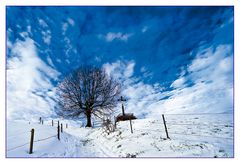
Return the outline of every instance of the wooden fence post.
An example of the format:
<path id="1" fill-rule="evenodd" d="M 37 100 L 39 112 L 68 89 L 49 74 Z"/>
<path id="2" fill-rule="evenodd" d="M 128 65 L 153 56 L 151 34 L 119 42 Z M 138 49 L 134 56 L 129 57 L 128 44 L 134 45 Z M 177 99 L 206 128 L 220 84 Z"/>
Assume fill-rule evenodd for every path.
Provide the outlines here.
<path id="1" fill-rule="evenodd" d="M 34 129 L 32 129 L 31 132 L 30 145 L 29 154 L 32 154 L 33 153 L 33 149 L 34 135 Z"/>
<path id="2" fill-rule="evenodd" d="M 61 122 L 61 133 L 63 133 L 63 126 Z"/>
<path id="3" fill-rule="evenodd" d="M 132 124 L 132 122 L 130 118 L 130 123 L 131 133 L 133 133 Z"/>
<path id="4" fill-rule="evenodd" d="M 59 141 L 60 139 L 60 126 L 58 124 L 57 129 L 57 135 Z"/>
<path id="5" fill-rule="evenodd" d="M 54 126 L 54 123 L 52 119 L 52 126 Z"/>
<path id="6" fill-rule="evenodd" d="M 170 139 L 170 137 L 169 137 L 166 123 L 165 118 L 163 113 L 162 116 L 162 117 L 164 125 L 167 138 Z"/>

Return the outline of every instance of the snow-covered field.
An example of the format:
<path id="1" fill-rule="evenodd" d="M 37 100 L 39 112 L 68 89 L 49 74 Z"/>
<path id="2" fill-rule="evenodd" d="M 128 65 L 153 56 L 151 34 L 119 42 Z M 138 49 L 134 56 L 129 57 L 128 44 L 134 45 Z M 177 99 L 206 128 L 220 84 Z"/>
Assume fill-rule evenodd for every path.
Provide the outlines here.
<path id="1" fill-rule="evenodd" d="M 131 134 L 129 121 L 121 122 L 117 123 L 117 129 L 108 135 L 101 127 L 91 128 L 86 128 L 78 126 L 78 124 L 73 122 L 68 122 L 68 127 L 63 129 L 64 133 L 61 134 L 61 142 L 56 138 L 57 131 L 56 127 L 50 126 L 50 122 L 46 122 L 43 126 L 37 123 L 32 123 L 16 121 L 7 121 L 7 148 L 6 153 L 7 157 L 233 157 L 233 121 L 232 114 L 206 115 L 165 115 L 170 139 L 166 139 L 166 136 L 161 116 L 158 120 L 155 118 L 132 120 L 133 132 Z M 33 150 L 33 154 L 28 154 L 29 149 L 30 131 L 33 127 L 35 130 L 35 134 Z"/>

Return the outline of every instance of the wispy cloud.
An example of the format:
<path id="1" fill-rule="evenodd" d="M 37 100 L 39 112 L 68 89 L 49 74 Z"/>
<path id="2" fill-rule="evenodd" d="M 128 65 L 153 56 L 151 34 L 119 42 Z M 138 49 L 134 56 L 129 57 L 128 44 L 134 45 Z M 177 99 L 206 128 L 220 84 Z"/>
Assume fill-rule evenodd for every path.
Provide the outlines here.
<path id="1" fill-rule="evenodd" d="M 155 85 L 146 84 L 142 82 L 142 77 L 137 77 L 133 76 L 134 72 L 134 68 L 136 63 L 132 60 L 133 61 L 123 61 L 117 60 L 116 62 L 112 63 L 107 63 L 103 65 L 103 67 L 106 71 L 107 73 L 120 81 L 122 85 L 122 94 L 126 99 L 127 97 L 128 101 L 126 105 L 126 111 L 135 113 L 137 116 L 141 116 L 145 113 L 149 111 L 147 108 L 149 101 L 153 102 L 153 100 L 158 99 L 163 96 L 158 97 L 157 91 L 159 93 L 162 89 L 160 85 L 156 83 Z"/>
<path id="2" fill-rule="evenodd" d="M 51 34 L 50 30 L 46 30 L 48 31 L 42 31 L 42 34 L 44 43 L 47 43 L 45 44 L 50 45 L 51 41 Z"/>
<path id="3" fill-rule="evenodd" d="M 37 117 L 42 114 L 51 114 L 54 103 L 50 96 L 54 89 L 51 80 L 56 80 L 60 74 L 60 73 L 47 65 L 39 58 L 37 54 L 37 50 L 33 40 L 26 37 L 24 41 L 18 40 L 11 45 L 10 50 L 12 57 L 8 59 L 7 64 L 7 106 L 8 118 L 21 119 L 28 119 L 29 115 L 30 114 Z"/>
<path id="4" fill-rule="evenodd" d="M 133 61 L 123 61 L 117 60 L 116 62 L 112 63 L 107 63 L 103 64 L 103 68 L 106 70 L 107 74 L 113 76 L 118 79 L 121 78 L 128 78 L 132 76 L 134 72 L 134 70 L 135 62 Z"/>
<path id="5" fill-rule="evenodd" d="M 67 24 L 66 22 L 62 24 L 62 33 L 64 36 L 67 30 L 69 25 L 68 26 L 68 22 Z"/>
<path id="6" fill-rule="evenodd" d="M 172 83 L 170 87 L 176 88 L 175 89 L 180 87 L 184 87 L 184 84 L 186 80 L 184 77 L 180 77 L 180 78 L 176 80 Z"/>
<path id="7" fill-rule="evenodd" d="M 72 25 L 72 28 L 75 24 L 74 20 L 70 18 L 67 18 L 67 21 L 63 23 L 62 24 L 62 34 L 65 35 L 67 30 L 68 30 L 69 26 L 71 27 Z"/>
<path id="8" fill-rule="evenodd" d="M 69 18 L 67 20 L 70 25 L 73 26 L 75 25 L 75 23 L 73 19 Z"/>
<path id="9" fill-rule="evenodd" d="M 111 74 L 120 79 L 123 86 L 122 94 L 129 99 L 126 105 L 126 111 L 132 112 L 141 117 L 147 115 L 154 117 L 164 113 L 212 113 L 233 112 L 233 70 L 232 47 L 228 45 L 220 45 L 214 50 L 211 48 L 199 50 L 198 54 L 194 60 L 189 64 L 186 70 L 181 71 L 185 73 L 180 74 L 180 77 L 171 84 L 174 90 L 167 91 L 163 91 L 160 83 L 156 83 L 153 85 L 147 84 L 142 81 L 142 77 L 126 76 L 127 68 L 131 68 L 131 76 L 133 73 L 133 67 L 137 64 L 133 62 L 124 62 L 118 61 L 110 64 L 108 63 L 103 66 Z M 141 71 L 145 71 L 147 68 L 141 68 Z"/>
<path id="10" fill-rule="evenodd" d="M 38 22 L 42 30 L 41 29 L 42 38 L 43 42 L 48 45 L 50 45 L 52 36 L 51 37 L 51 32 L 47 23 L 42 19 L 38 18 Z M 31 32 L 31 26 L 28 26 L 28 34 L 29 32 L 30 30 Z"/>
<path id="11" fill-rule="evenodd" d="M 233 112 L 233 66 L 232 47 L 229 45 L 219 45 L 215 50 L 212 48 L 201 50 L 199 52 L 195 59 L 191 62 L 187 68 L 187 75 L 181 76 L 172 83 L 172 85 L 175 89 L 166 93 L 171 96 L 170 98 L 159 102 L 150 107 L 161 113 L 210 113 Z M 188 87 L 187 84 L 192 84 Z"/>
<path id="12" fill-rule="evenodd" d="M 130 33 L 125 33 L 119 32 L 115 33 L 113 32 L 109 32 L 105 35 L 101 35 L 103 34 L 98 35 L 100 39 L 101 38 L 104 38 L 107 42 L 111 42 L 115 40 L 119 40 L 122 41 L 127 42 L 129 38 L 134 34 Z"/>
<path id="13" fill-rule="evenodd" d="M 46 66 L 50 66 L 65 74 L 79 65 L 84 64 L 104 65 L 107 71 L 120 79 L 124 86 L 123 95 L 129 99 L 126 109 L 140 115 L 165 113 L 204 112 L 219 112 L 231 110 L 232 100 L 232 54 L 231 45 L 233 45 L 233 7 L 174 7 L 169 7 L 73 7 L 69 8 L 63 7 L 41 7 L 23 7 L 8 7 L 7 12 L 7 27 L 9 40 L 7 40 L 8 64 L 9 69 L 15 65 L 9 63 L 14 62 L 16 66 L 23 64 L 20 69 L 26 68 L 34 78 L 29 82 L 33 88 L 39 86 L 39 91 L 47 83 L 41 82 L 49 72 L 35 62 L 41 63 L 46 62 Z M 19 44 L 26 47 L 23 52 L 13 53 Z M 33 52 L 33 57 L 24 57 L 28 48 L 28 53 Z M 11 81 L 19 81 L 12 77 Z M 29 46 L 25 46 L 26 40 Z M 21 81 L 19 85 L 25 85 Z M 34 46 L 35 50 L 31 51 Z"/>
<path id="14" fill-rule="evenodd" d="M 47 23 L 42 19 L 38 19 L 38 22 L 41 27 L 46 28 L 48 27 Z"/>

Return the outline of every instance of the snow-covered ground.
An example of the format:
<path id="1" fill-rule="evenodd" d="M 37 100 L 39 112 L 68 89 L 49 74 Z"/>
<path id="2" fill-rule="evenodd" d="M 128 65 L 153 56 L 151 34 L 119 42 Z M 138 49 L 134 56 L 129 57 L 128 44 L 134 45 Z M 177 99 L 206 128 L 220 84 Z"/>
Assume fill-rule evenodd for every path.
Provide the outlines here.
<path id="1" fill-rule="evenodd" d="M 165 115 L 170 139 L 167 139 L 161 117 L 158 119 L 155 118 L 132 120 L 133 132 L 131 134 L 129 121 L 121 122 L 117 123 L 117 129 L 108 135 L 101 127 L 89 128 L 80 127 L 78 123 L 68 122 L 68 128 L 63 127 L 64 133 L 61 134 L 61 142 L 56 138 L 57 131 L 56 127 L 52 127 L 49 121 L 41 125 L 37 123 L 31 123 L 20 121 L 7 121 L 7 148 L 6 153 L 7 157 L 233 157 L 233 129 L 232 114 L 220 114 L 218 115 Z M 30 131 L 33 127 L 35 130 L 35 134 L 33 150 L 33 154 L 28 154 L 29 149 Z"/>
<path id="2" fill-rule="evenodd" d="M 58 140 L 56 134 L 57 136 L 57 129 L 56 127 L 52 127 L 48 125 L 43 125 L 35 123 L 36 124 L 29 124 L 26 122 L 8 122 L 7 135 L 7 157 L 66 157 L 64 156 L 72 157 L 74 156 L 76 152 L 78 147 L 72 147 L 71 143 L 76 143 L 73 138 L 69 135 L 65 133 L 64 132 L 61 136 L 61 141 Z M 33 127 L 35 130 L 33 149 L 33 154 L 29 154 L 29 150 L 30 132 Z"/>

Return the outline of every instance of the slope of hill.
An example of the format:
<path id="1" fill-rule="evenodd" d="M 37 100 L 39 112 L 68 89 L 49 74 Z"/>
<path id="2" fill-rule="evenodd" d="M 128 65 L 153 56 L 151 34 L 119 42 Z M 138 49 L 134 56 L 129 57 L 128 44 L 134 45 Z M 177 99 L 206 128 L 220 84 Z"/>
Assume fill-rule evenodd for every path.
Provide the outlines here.
<path id="1" fill-rule="evenodd" d="M 92 128 L 88 128 L 80 127 L 76 124 L 69 124 L 68 129 L 64 128 L 64 133 L 61 133 L 61 142 L 56 139 L 56 127 L 51 127 L 49 122 L 44 125 L 13 122 L 8 122 L 7 157 L 233 157 L 233 128 L 232 115 L 226 114 L 213 116 L 205 115 L 166 115 L 167 125 L 170 139 L 166 139 L 166 136 L 163 124 L 161 118 L 157 119 L 141 119 L 132 121 L 133 133 L 131 133 L 130 128 L 129 121 L 122 122 L 118 122 L 116 131 L 108 135 L 102 127 Z M 29 130 L 34 127 L 37 135 L 34 144 L 34 153 L 30 155 L 28 153 L 29 144 L 12 150 L 11 149 L 28 142 L 30 135 Z M 38 142 L 37 140 L 47 138 L 50 136 L 55 136 L 55 137 Z"/>

